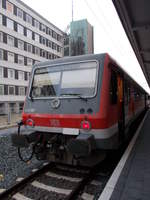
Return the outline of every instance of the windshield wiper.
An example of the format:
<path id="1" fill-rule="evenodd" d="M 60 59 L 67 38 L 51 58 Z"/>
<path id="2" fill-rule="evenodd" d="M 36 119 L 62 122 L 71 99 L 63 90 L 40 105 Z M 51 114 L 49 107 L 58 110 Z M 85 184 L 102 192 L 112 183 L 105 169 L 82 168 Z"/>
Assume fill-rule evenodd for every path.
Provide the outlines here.
<path id="1" fill-rule="evenodd" d="M 83 100 L 87 102 L 87 98 L 82 96 L 80 95 L 82 94 L 76 93 L 62 93 L 61 96 L 66 96 L 64 95 L 69 96 L 76 96 Z"/>

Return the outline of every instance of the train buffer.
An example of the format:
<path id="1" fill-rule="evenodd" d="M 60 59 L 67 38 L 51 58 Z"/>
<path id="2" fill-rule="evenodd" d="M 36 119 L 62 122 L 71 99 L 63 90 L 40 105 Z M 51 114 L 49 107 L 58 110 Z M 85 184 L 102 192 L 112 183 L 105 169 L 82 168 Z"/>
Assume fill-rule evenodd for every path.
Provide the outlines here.
<path id="1" fill-rule="evenodd" d="M 136 200 L 134 199 L 149 200 L 150 198 L 150 110 L 148 110 L 146 114 L 137 131 L 134 136 L 125 152 L 117 166 L 109 180 L 106 186 L 98 200 Z"/>

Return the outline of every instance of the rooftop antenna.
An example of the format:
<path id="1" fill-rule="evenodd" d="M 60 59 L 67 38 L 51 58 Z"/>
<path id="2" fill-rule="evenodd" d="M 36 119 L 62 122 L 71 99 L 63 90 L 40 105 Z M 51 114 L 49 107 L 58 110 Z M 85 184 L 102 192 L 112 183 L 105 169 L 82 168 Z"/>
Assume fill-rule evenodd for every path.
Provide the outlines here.
<path id="1" fill-rule="evenodd" d="M 72 1 L 72 23 L 73 21 L 73 0 Z"/>

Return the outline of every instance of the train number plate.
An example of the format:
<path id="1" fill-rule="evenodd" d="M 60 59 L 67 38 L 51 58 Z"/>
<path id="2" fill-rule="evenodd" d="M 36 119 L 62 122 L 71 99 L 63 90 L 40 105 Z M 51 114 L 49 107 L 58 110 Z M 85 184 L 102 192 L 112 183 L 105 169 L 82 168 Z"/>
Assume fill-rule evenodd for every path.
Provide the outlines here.
<path id="1" fill-rule="evenodd" d="M 63 134 L 70 135 L 79 135 L 79 129 L 65 128 L 63 128 Z"/>

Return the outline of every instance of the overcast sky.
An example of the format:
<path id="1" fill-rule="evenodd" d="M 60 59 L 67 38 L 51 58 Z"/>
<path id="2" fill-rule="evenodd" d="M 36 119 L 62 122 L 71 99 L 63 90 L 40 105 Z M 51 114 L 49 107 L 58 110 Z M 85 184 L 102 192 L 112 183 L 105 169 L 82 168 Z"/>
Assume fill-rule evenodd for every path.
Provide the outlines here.
<path id="1" fill-rule="evenodd" d="M 111 0 L 73 0 L 73 19 L 76 20 L 88 18 L 87 19 L 94 28 L 94 53 L 99 53 L 108 52 L 132 77 L 150 93 L 150 90 L 146 82 L 145 78 L 137 60 L 129 43 L 116 12 Z M 25 3 L 39 13 L 48 20 L 62 30 L 65 31 L 67 27 L 70 23 L 72 19 L 72 0 L 21 0 Z"/>

